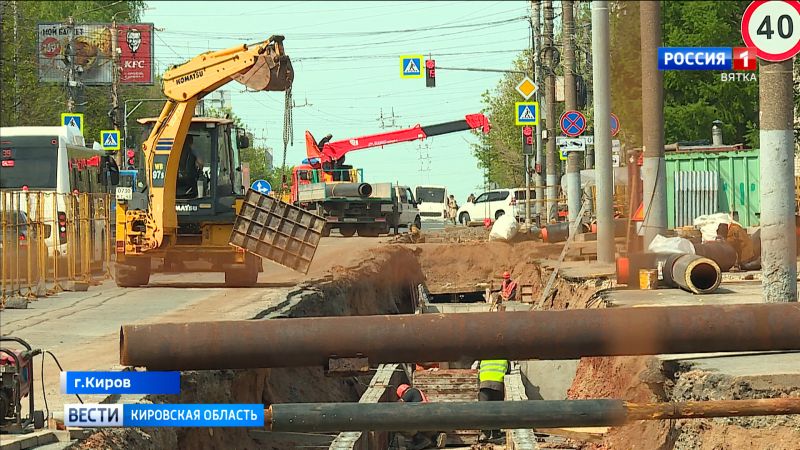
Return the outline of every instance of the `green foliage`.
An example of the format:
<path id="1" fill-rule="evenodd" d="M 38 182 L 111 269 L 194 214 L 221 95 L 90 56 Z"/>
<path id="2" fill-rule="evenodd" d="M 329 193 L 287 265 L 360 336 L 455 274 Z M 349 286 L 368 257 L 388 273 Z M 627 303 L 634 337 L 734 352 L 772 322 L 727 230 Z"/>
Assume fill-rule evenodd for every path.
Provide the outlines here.
<path id="1" fill-rule="evenodd" d="M 269 181 L 274 190 L 280 190 L 282 175 L 286 174 L 288 179 L 293 167 L 289 166 L 284 167 L 282 171 L 280 167 L 272 167 L 267 164 L 267 159 L 266 154 L 271 151 L 271 148 L 263 146 L 257 145 L 251 135 L 250 140 L 251 146 L 244 149 L 240 149 L 240 159 L 242 163 L 247 163 L 250 169 L 250 179 L 253 180 L 263 179 Z M 218 108 L 210 108 L 206 110 L 206 115 L 210 117 L 226 117 L 234 121 L 236 127 L 244 129 L 244 125 L 240 117 L 234 113 L 230 107 L 220 109 Z"/>
<path id="2" fill-rule="evenodd" d="M 481 96 L 484 105 L 483 112 L 489 119 L 493 127 L 489 135 L 480 134 L 479 144 L 473 144 L 473 152 L 479 163 L 479 167 L 485 170 L 487 182 L 496 182 L 499 186 L 510 187 L 521 186 L 524 182 L 524 160 L 521 151 L 521 135 L 520 128 L 515 123 L 513 115 L 514 107 L 514 102 L 522 100 L 514 88 L 521 77 L 517 74 L 506 74 L 498 84 L 494 94 L 487 91 Z M 514 70 L 529 70 L 528 64 L 529 58 L 528 52 L 522 52 L 514 63 Z"/>
<path id="3" fill-rule="evenodd" d="M 710 139 L 712 122 L 717 119 L 723 122 L 723 133 L 725 144 L 745 143 L 757 149 L 758 97 L 758 83 L 743 81 L 722 82 L 718 71 L 666 71 L 664 75 L 664 92 L 665 142 L 670 143 L 687 140 Z M 664 46 L 680 47 L 703 46 L 729 47 L 742 45 L 740 26 L 742 15 L 750 0 L 725 1 L 663 1 L 662 16 Z"/>
<path id="4" fill-rule="evenodd" d="M 77 23 L 92 22 L 110 22 L 115 15 L 119 23 L 138 22 L 145 3 L 140 0 L 116 1 L 4 1 L 0 7 L 0 14 L 3 18 L 0 36 L 0 54 L 3 63 L 0 69 L 0 103 L 4 106 L 0 111 L 0 126 L 58 125 L 61 113 L 66 111 L 66 89 L 62 86 L 38 83 L 36 59 L 37 35 L 37 22 L 63 22 L 70 16 L 74 17 Z M 111 121 L 109 117 L 111 86 L 85 88 L 85 135 L 88 141 L 99 138 L 99 130 L 111 128 Z M 124 98 L 148 98 L 161 97 L 159 86 L 121 86 L 119 90 L 120 108 Z M 146 114 L 152 115 L 157 113 L 161 105 L 154 106 L 146 105 L 138 112 L 139 116 Z M 17 37 L 14 36 L 14 5 L 17 11 Z"/>
<path id="5" fill-rule="evenodd" d="M 640 2 L 631 2 L 618 1 L 610 3 L 610 66 L 611 110 L 619 119 L 621 126 L 618 137 L 628 148 L 634 148 L 642 145 L 642 92 L 640 24 L 639 9 Z"/>

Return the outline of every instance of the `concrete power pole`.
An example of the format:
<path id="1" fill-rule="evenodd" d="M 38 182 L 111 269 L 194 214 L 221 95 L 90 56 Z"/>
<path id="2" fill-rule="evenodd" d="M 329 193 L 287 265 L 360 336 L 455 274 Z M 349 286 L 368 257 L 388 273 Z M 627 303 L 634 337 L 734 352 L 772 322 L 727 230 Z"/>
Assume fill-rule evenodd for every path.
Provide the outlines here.
<path id="1" fill-rule="evenodd" d="M 536 212 L 541 220 L 542 214 L 545 210 L 545 204 L 541 203 L 545 196 L 545 191 L 544 187 L 545 183 L 545 153 L 542 144 L 542 135 L 541 116 L 540 120 L 535 127 L 535 144 L 536 154 L 535 161 L 536 167 L 540 170 L 535 175 L 534 180 L 535 184 Z M 540 56 L 542 40 L 540 27 L 541 17 L 540 0 L 531 0 L 532 12 L 531 20 L 534 40 L 534 82 L 540 87 L 541 75 L 541 63 Z M 542 108 L 541 91 L 541 87 L 535 94 L 535 99 Z"/>
<path id="2" fill-rule="evenodd" d="M 112 50 L 112 87 L 111 94 L 112 108 L 110 112 L 113 129 L 120 130 L 119 109 L 119 100 L 118 93 L 120 76 L 118 32 L 116 21 L 112 20 L 111 38 Z M 126 150 L 124 144 L 121 151 L 116 152 L 115 158 L 118 165 L 121 167 L 123 163 L 123 154 Z"/>
<path id="3" fill-rule="evenodd" d="M 644 232 L 644 248 L 647 248 L 656 235 L 664 233 L 667 227 L 666 194 L 666 172 L 664 146 L 663 92 L 663 75 L 658 68 L 658 48 L 661 44 L 661 1 L 640 1 L 642 76 L 643 163 L 642 172 L 643 176 Z"/>
<path id="4" fill-rule="evenodd" d="M 544 0 L 543 4 L 544 18 L 544 39 L 546 75 L 545 85 L 546 125 L 547 129 L 546 174 L 547 193 L 546 210 L 547 222 L 555 221 L 557 217 L 557 201 L 559 178 L 558 156 L 556 152 L 555 111 L 555 80 L 553 46 L 553 28 L 554 14 L 552 0 Z"/>
<path id="5" fill-rule="evenodd" d="M 762 259 L 763 289 L 764 302 L 797 302 L 797 273 L 796 260 L 794 160 L 792 65 L 792 59 L 781 62 L 760 61 L 759 74 L 760 136 L 760 183 Z"/>
<path id="6" fill-rule="evenodd" d="M 592 1 L 592 41 L 594 112 L 595 154 L 595 164 L 597 203 L 597 247 L 598 261 L 602 263 L 613 263 L 615 259 L 614 224 L 613 213 L 613 186 L 611 144 L 610 80 L 609 14 L 607 1 Z"/>
<path id="7" fill-rule="evenodd" d="M 562 0 L 562 25 L 563 67 L 564 74 L 565 104 L 565 111 L 577 110 L 577 98 L 575 74 L 574 21 L 572 0 Z M 568 212 L 570 224 L 579 219 L 578 214 L 581 208 L 581 194 L 580 161 L 582 156 L 580 152 L 569 152 L 566 167 Z"/>

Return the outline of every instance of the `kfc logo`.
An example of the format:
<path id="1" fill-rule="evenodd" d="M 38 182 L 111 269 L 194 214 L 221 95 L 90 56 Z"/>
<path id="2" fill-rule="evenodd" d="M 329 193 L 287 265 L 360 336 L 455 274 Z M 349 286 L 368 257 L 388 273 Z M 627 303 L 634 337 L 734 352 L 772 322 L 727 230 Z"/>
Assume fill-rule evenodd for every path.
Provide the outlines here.
<path id="1" fill-rule="evenodd" d="M 132 54 L 136 54 L 140 47 L 142 42 L 141 32 L 135 28 L 129 28 L 126 34 L 126 42 Z"/>

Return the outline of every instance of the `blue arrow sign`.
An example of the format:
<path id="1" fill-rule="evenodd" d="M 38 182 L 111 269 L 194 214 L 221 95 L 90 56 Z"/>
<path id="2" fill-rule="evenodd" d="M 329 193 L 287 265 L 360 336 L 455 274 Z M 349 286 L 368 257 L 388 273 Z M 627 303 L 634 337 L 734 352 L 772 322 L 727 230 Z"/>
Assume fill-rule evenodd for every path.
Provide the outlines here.
<path id="1" fill-rule="evenodd" d="M 271 186 L 269 182 L 265 180 L 255 180 L 251 185 L 251 189 L 256 191 L 263 195 L 267 195 L 272 191 Z"/>

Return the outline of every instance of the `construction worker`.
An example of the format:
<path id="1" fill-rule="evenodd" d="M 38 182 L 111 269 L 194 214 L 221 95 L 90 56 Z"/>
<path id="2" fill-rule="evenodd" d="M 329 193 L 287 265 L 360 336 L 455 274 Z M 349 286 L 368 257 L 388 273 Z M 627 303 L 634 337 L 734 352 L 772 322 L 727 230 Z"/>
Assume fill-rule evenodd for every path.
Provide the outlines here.
<path id="1" fill-rule="evenodd" d="M 438 432 L 425 432 L 407 431 L 401 434 L 411 439 L 411 445 L 410 450 L 421 450 L 433 446 L 435 441 L 436 448 L 445 448 L 447 437 L 446 433 Z M 399 401 L 409 403 L 418 402 L 427 403 L 428 399 L 424 392 L 407 384 L 402 384 L 397 387 L 396 393 Z"/>
<path id="2" fill-rule="evenodd" d="M 504 401 L 504 378 L 505 374 L 510 373 L 510 364 L 508 360 L 482 360 L 473 364 L 473 369 L 479 369 L 479 401 Z M 502 440 L 503 436 L 501 430 L 483 430 L 479 438 L 479 442 L 497 441 Z"/>
<path id="3" fill-rule="evenodd" d="M 456 225 L 458 205 L 453 195 L 451 194 L 448 199 L 447 203 L 448 209 L 448 218 L 452 221 L 453 225 Z"/>

